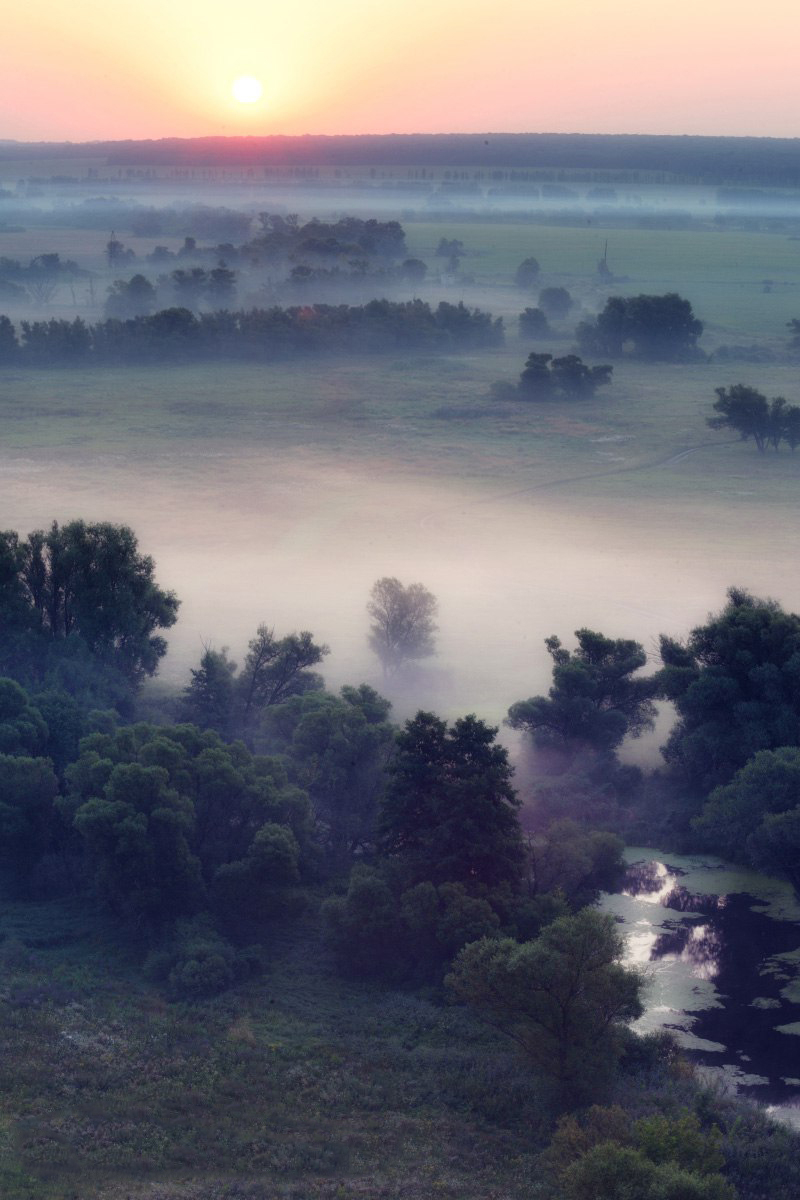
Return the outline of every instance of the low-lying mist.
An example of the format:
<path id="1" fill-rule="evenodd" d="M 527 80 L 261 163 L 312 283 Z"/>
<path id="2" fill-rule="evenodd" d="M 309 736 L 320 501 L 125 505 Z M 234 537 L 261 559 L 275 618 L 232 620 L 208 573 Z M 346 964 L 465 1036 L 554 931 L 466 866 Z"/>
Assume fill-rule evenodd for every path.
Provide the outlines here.
<path id="1" fill-rule="evenodd" d="M 555 632 L 571 647 L 573 630 L 586 625 L 610 636 L 637 638 L 654 657 L 659 632 L 681 636 L 724 602 L 725 587 L 735 582 L 797 609 L 795 566 L 796 532 L 754 519 L 749 527 L 739 510 L 637 501 L 636 506 L 572 496 L 566 487 L 481 495 L 431 477 L 402 477 L 386 462 L 348 467 L 304 449 L 285 456 L 266 449 L 245 453 L 193 450 L 136 461 L 112 456 L 8 457 L 3 465 L 3 526 L 24 532 L 77 517 L 131 524 L 143 549 L 156 559 L 158 584 L 175 590 L 183 603 L 160 678 L 181 688 L 206 645 L 226 646 L 239 662 L 259 622 L 273 626 L 278 636 L 306 628 L 332 648 L 322 667 L 329 688 L 368 680 L 393 700 L 397 718 L 424 707 L 451 718 L 470 711 L 499 723 L 512 702 L 548 689 L 551 665 L 542 640 Z M 367 644 L 367 598 L 374 580 L 387 575 L 426 585 L 439 599 L 438 655 L 414 666 L 401 678 L 385 682 Z M 654 760 L 665 727 L 632 748 L 638 760 Z"/>

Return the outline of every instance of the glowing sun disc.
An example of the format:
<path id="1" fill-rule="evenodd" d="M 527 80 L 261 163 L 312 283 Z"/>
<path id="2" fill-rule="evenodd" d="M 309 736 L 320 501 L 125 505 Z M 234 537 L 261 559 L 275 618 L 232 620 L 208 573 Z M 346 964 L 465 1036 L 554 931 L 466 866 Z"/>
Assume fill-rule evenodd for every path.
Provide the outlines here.
<path id="1" fill-rule="evenodd" d="M 249 104 L 257 102 L 262 96 L 263 90 L 261 82 L 257 79 L 251 76 L 240 76 L 232 84 L 231 91 L 234 98 L 240 103 Z"/>

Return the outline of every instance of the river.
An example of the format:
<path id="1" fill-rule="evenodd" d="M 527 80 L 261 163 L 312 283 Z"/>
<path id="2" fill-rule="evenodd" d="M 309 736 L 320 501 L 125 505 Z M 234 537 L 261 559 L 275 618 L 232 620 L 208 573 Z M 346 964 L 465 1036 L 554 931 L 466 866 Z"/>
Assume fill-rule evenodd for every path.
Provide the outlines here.
<path id="1" fill-rule="evenodd" d="M 630 847 L 625 851 L 628 868 L 621 892 L 603 897 L 602 907 L 624 923 L 627 940 L 627 961 L 643 969 L 647 980 L 644 1014 L 634 1027 L 639 1033 L 667 1028 L 704 1073 L 724 1086 L 761 1102 L 775 1117 L 800 1129 L 800 903 L 789 884 L 734 866 L 712 856 L 682 856 L 650 848 Z"/>

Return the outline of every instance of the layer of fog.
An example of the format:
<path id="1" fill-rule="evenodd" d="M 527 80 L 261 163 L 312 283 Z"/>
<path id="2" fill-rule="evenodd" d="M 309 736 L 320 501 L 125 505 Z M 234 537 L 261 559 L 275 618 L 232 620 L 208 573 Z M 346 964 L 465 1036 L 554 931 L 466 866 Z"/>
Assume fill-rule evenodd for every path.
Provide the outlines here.
<path id="1" fill-rule="evenodd" d="M 182 687 L 206 644 L 225 646 L 239 659 L 259 622 L 273 626 L 278 634 L 307 628 L 332 648 L 323 670 L 328 687 L 366 680 L 387 692 L 401 717 L 423 706 L 451 717 L 471 711 L 498 723 L 513 701 L 547 690 L 551 665 L 542 640 L 555 632 L 570 646 L 572 631 L 582 626 L 641 641 L 654 658 L 659 632 L 681 635 L 723 603 L 725 588 L 733 582 L 776 597 L 793 610 L 800 607 L 796 576 L 797 530 L 781 522 L 743 521 L 743 510 L 695 509 L 687 504 L 614 506 L 575 500 L 559 489 L 485 498 L 432 479 L 402 479 L 381 463 L 374 471 L 344 467 L 300 450 L 288 458 L 262 450 L 246 453 L 189 451 L 136 461 L 110 457 L 4 457 L 2 464 L 2 526 L 23 531 L 78 517 L 128 523 L 136 529 L 142 550 L 155 557 L 159 583 L 176 591 L 183 603 L 161 674 L 168 683 Z M 385 574 L 423 583 L 440 599 L 438 655 L 411 670 L 402 682 L 385 685 L 367 645 L 367 598 L 372 582 Z M 645 756 L 654 757 L 657 739 L 650 739 Z"/>
<path id="2" fill-rule="evenodd" d="M 77 178 L 71 183 L 11 178 L 7 166 L 0 182 L 0 232 L 9 219 L 26 219 L 33 227 L 68 224 L 78 229 L 89 216 L 99 217 L 119 234 L 129 232 L 124 222 L 138 210 L 157 209 L 187 210 L 199 205 L 224 207 L 256 217 L 259 212 L 299 213 L 303 219 L 335 219 L 342 215 L 407 220 L 460 218 L 495 219 L 503 216 L 612 226 L 692 222 L 731 225 L 754 220 L 800 220 L 800 192 L 790 188 L 726 187 L 634 181 L 587 182 L 561 173 L 515 169 L 493 172 L 471 169 L 376 168 L 372 177 L 336 177 L 330 172 L 313 179 L 298 178 L 288 168 L 283 175 L 247 179 L 230 172 L 197 170 L 194 177 L 181 179 L 163 178 Z"/>

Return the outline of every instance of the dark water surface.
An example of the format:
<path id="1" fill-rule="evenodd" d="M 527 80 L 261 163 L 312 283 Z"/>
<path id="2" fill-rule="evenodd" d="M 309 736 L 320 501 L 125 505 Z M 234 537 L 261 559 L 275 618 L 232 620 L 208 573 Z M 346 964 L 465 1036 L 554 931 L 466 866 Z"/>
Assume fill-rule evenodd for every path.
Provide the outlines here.
<path id="1" fill-rule="evenodd" d="M 630 848 L 626 852 L 629 867 L 621 893 L 605 897 L 602 905 L 624 923 L 628 944 L 628 961 L 642 968 L 647 978 L 646 1012 L 635 1027 L 643 1032 L 661 1028 L 672 1030 L 687 1053 L 713 1077 L 766 1105 L 775 1116 L 800 1128 L 800 904 L 788 884 L 731 865 L 709 856 L 684 857 L 650 849 Z"/>

